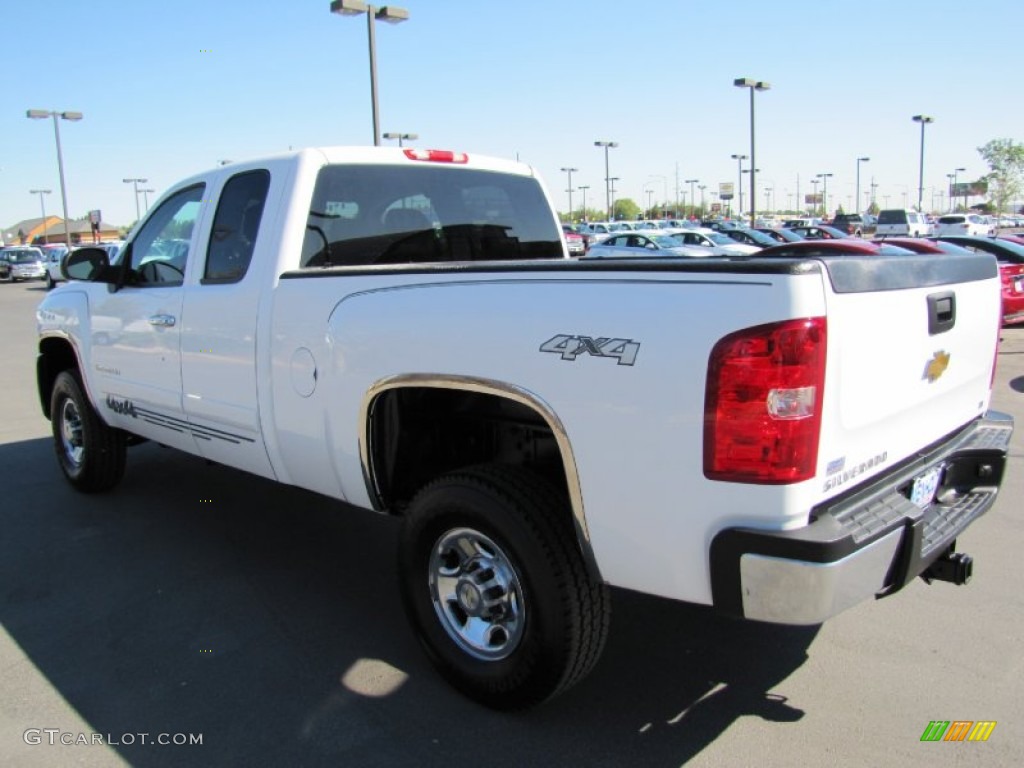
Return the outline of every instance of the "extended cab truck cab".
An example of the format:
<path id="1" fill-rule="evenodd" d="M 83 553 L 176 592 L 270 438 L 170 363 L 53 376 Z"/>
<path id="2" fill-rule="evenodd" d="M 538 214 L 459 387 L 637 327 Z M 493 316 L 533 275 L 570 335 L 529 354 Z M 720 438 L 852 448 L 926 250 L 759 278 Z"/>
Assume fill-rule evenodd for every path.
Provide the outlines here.
<path id="1" fill-rule="evenodd" d="M 70 484 L 86 493 L 110 490 L 122 478 L 128 444 L 146 439 L 404 519 L 398 562 L 402 599 L 416 633 L 437 669 L 458 689 L 490 707 L 519 709 L 545 700 L 583 678 L 600 656 L 609 623 L 609 584 L 714 607 L 729 614 L 774 622 L 816 623 L 865 598 L 894 592 L 916 576 L 964 583 L 971 563 L 953 547 L 968 525 L 992 505 L 1001 481 L 1012 422 L 988 410 L 999 321 L 996 260 L 975 255 L 569 260 L 547 192 L 528 166 L 455 153 L 393 148 L 327 148 L 222 167 L 172 186 L 130 235 L 116 266 L 99 249 L 76 250 L 63 264 L 68 278 L 40 304 L 37 372 L 43 413 L 51 420 L 57 461 Z"/>

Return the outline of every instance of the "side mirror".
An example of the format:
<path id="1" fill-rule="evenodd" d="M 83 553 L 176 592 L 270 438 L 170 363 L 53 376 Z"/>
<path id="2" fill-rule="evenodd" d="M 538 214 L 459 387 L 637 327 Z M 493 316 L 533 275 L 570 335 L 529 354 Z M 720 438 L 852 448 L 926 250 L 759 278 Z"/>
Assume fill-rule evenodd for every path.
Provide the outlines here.
<path id="1" fill-rule="evenodd" d="M 69 252 L 63 259 L 61 263 L 61 274 L 68 280 L 78 280 L 96 282 L 113 282 L 108 255 L 103 248 L 84 247 Z"/>

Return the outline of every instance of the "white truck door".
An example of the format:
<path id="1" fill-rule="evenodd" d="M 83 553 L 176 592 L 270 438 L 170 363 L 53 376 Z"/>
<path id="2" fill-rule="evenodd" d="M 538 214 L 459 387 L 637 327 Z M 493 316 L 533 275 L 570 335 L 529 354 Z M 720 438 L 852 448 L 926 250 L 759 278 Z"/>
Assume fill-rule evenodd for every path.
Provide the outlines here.
<path id="1" fill-rule="evenodd" d="M 169 446 L 196 453 L 196 444 L 186 421 L 182 403 L 181 360 L 181 321 L 184 276 L 200 214 L 204 185 L 197 184 L 178 191 L 160 204 L 122 253 L 129 262 L 123 288 L 112 292 L 105 286 L 90 292 L 92 378 L 99 390 L 98 406 L 111 424 Z"/>
<path id="2" fill-rule="evenodd" d="M 185 414 L 203 457 L 273 479 L 274 474 L 266 451 L 260 425 L 256 368 L 257 320 L 260 299 L 268 282 L 261 276 L 272 260 L 273 237 L 259 236 L 261 223 L 273 217 L 263 212 L 274 210 L 283 189 L 280 183 L 270 192 L 271 173 L 263 168 L 245 169 L 227 178 L 217 198 L 216 210 L 208 232 L 204 229 L 194 269 L 185 288 L 182 333 L 182 377 Z"/>

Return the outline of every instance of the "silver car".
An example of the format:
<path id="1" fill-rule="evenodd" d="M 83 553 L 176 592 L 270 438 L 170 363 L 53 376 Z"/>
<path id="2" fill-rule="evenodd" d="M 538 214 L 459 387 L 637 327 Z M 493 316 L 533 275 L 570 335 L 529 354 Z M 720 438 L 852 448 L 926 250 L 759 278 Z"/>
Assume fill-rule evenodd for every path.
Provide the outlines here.
<path id="1" fill-rule="evenodd" d="M 12 283 L 19 280 L 44 279 L 46 275 L 45 259 L 42 252 L 39 248 L 31 247 L 7 247 L 0 250 L 0 259 L 6 262 L 9 268 L 8 278 Z"/>
<path id="2" fill-rule="evenodd" d="M 592 245 L 585 258 L 624 258 L 675 257 L 704 257 L 710 255 L 706 249 L 687 247 L 676 238 L 670 235 L 658 234 L 654 230 L 649 234 L 638 232 L 625 232 L 613 234 L 602 242 Z"/>

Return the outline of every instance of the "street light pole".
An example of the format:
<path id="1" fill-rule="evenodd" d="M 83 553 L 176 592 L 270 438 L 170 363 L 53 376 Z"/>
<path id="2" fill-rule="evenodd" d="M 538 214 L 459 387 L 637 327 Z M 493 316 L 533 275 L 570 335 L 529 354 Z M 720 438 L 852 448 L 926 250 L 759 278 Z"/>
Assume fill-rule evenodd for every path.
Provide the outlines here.
<path id="1" fill-rule="evenodd" d="M 68 111 L 59 112 L 55 111 L 30 109 L 25 113 L 29 119 L 44 119 L 52 116 L 54 125 L 58 164 L 64 222 L 64 227 L 67 247 L 71 248 L 71 241 L 68 217 L 67 200 L 63 161 L 59 129 L 58 117 L 65 120 L 76 121 L 83 119 L 82 112 Z"/>
<path id="2" fill-rule="evenodd" d="M 817 178 L 812 178 L 811 183 L 813 186 L 813 191 L 812 196 L 815 206 L 817 206 L 818 202 L 817 191 L 817 186 L 821 181 Z M 815 207 L 811 211 L 817 211 L 817 207 Z"/>
<path id="3" fill-rule="evenodd" d="M 143 195 L 144 205 L 144 212 L 148 212 L 148 194 L 156 191 L 150 188 L 151 189 L 140 189 L 139 192 Z"/>
<path id="4" fill-rule="evenodd" d="M 133 183 L 136 212 L 136 221 L 138 221 L 141 217 L 139 205 L 139 192 L 138 183 L 146 183 L 149 179 L 141 178 L 124 178 L 123 183 Z"/>
<path id="5" fill-rule="evenodd" d="M 833 176 L 833 173 L 820 173 L 816 176 L 821 179 L 823 183 L 822 204 L 823 218 L 828 218 L 827 193 L 827 179 Z"/>
<path id="6" fill-rule="evenodd" d="M 395 24 L 409 19 L 409 13 L 406 9 L 393 6 L 385 6 L 379 9 L 373 5 L 367 4 L 359 0 L 331 0 L 330 12 L 348 16 L 354 16 L 365 13 L 367 17 L 370 70 L 372 116 L 373 126 L 374 146 L 380 146 L 381 142 L 379 127 L 379 112 L 377 86 L 375 31 L 375 19 Z"/>
<path id="7" fill-rule="evenodd" d="M 586 192 L 589 188 L 589 185 L 585 185 L 577 187 L 582 193 L 582 212 L 581 219 L 585 222 L 587 218 L 586 209 Z"/>
<path id="8" fill-rule="evenodd" d="M 755 180 L 756 172 L 755 131 L 755 101 L 754 97 L 755 91 L 764 91 L 770 89 L 770 84 L 764 81 L 759 81 L 749 78 L 738 78 L 734 80 L 734 86 L 742 88 L 748 88 L 750 93 L 750 148 L 751 170 L 750 178 L 751 220 L 750 225 L 754 228 L 756 221 L 756 184 Z"/>
<path id="9" fill-rule="evenodd" d="M 613 141 L 603 141 L 599 140 L 594 142 L 595 146 L 604 148 L 605 168 L 607 220 L 612 222 L 612 196 L 610 180 L 609 163 L 609 149 L 618 147 L 618 143 Z"/>
<path id="10" fill-rule="evenodd" d="M 954 168 L 953 180 L 954 188 L 957 188 L 958 176 L 959 172 L 965 172 L 966 168 L 961 167 L 961 168 Z M 964 212 L 967 213 L 967 194 L 965 190 L 964 199 Z M 953 211 L 955 213 L 955 205 L 952 205 Z"/>
<path id="11" fill-rule="evenodd" d="M 870 161 L 870 157 L 858 157 L 856 163 L 856 187 L 855 204 L 858 209 L 860 205 L 860 163 Z M 859 212 L 855 210 L 854 213 Z"/>
<path id="12" fill-rule="evenodd" d="M 29 194 L 39 194 L 40 199 L 43 233 L 43 244 L 48 244 L 47 235 L 46 215 L 45 208 L 44 195 L 52 193 L 50 189 L 32 189 Z"/>
<path id="13" fill-rule="evenodd" d="M 705 195 L 706 185 L 701 185 L 698 187 L 701 192 L 700 220 L 705 217 Z"/>
<path id="14" fill-rule="evenodd" d="M 925 126 L 929 123 L 934 122 L 934 118 L 926 115 L 914 115 L 912 120 L 921 124 L 920 151 L 918 201 L 917 210 L 922 212 L 923 194 L 923 179 L 924 157 L 925 135 Z"/>
<path id="15" fill-rule="evenodd" d="M 386 132 L 382 134 L 384 139 L 394 140 L 398 140 L 399 147 L 403 147 L 403 140 L 415 140 L 419 138 L 418 134 L 405 132 Z"/>
<path id="16" fill-rule="evenodd" d="M 690 185 L 690 191 L 691 209 L 695 206 L 696 202 L 696 198 L 694 192 L 694 185 L 699 183 L 700 179 L 687 179 L 683 181 Z"/>
<path id="17" fill-rule="evenodd" d="M 732 154 L 730 158 L 737 160 L 738 166 L 738 179 L 737 183 L 738 201 L 739 205 L 738 210 L 738 218 L 743 218 L 743 205 L 742 176 L 743 170 L 742 168 L 743 160 L 747 159 L 747 155 L 741 154 Z"/>
<path id="18" fill-rule="evenodd" d="M 568 185 L 567 189 L 569 206 L 568 211 L 569 220 L 571 223 L 573 217 L 572 194 L 573 190 L 572 183 L 572 173 L 578 171 L 578 168 L 568 167 L 564 167 L 559 170 L 567 173 L 568 179 Z"/>
<path id="19" fill-rule="evenodd" d="M 608 181 L 609 181 L 610 185 L 610 194 L 611 208 L 614 209 L 615 195 L 615 182 L 620 180 L 619 177 L 610 177 Z M 611 221 L 613 220 L 612 216 L 609 216 L 608 220 Z"/>

